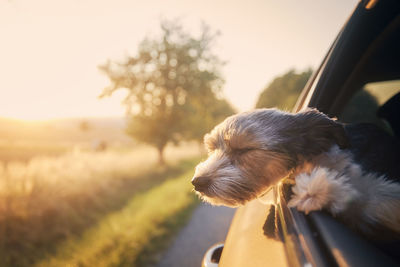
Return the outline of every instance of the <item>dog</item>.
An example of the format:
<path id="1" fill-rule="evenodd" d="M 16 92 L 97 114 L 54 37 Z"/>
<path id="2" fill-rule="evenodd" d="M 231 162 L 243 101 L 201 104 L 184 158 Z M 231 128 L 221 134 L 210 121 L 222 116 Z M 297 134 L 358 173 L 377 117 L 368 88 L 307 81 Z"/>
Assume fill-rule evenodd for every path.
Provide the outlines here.
<path id="1" fill-rule="evenodd" d="M 273 186 L 285 179 L 293 179 L 292 194 L 288 206 L 308 214 L 313 211 L 324 210 L 341 220 L 353 229 L 370 238 L 380 238 L 384 232 L 391 237 L 400 235 L 400 183 L 396 181 L 399 177 L 389 177 L 368 167 L 371 157 L 376 160 L 376 153 L 367 157 L 354 147 L 354 144 L 363 143 L 359 136 L 368 135 L 363 129 L 352 138 L 345 125 L 312 108 L 298 113 L 291 113 L 273 109 L 258 109 L 253 111 L 241 113 L 227 118 L 203 138 L 208 152 L 208 158 L 197 165 L 192 183 L 197 194 L 205 201 L 215 205 L 223 205 L 231 207 L 237 207 L 261 196 Z M 390 162 L 397 166 L 399 157 L 390 161 L 382 160 L 382 164 Z M 380 139 L 382 136 L 370 134 Z"/>

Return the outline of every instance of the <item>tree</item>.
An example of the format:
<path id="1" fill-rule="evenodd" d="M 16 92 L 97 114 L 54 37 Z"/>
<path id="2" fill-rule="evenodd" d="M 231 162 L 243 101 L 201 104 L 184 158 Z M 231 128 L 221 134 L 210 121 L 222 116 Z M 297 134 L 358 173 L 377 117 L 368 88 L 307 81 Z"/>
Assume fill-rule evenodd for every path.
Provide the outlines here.
<path id="1" fill-rule="evenodd" d="M 297 99 L 305 85 L 312 73 L 311 69 L 298 74 L 292 69 L 286 73 L 274 79 L 263 91 L 260 95 L 256 104 L 256 108 L 268 108 L 275 107 L 286 110 L 289 110 L 293 108 L 295 104 Z"/>
<path id="2" fill-rule="evenodd" d="M 154 146 L 159 150 L 159 163 L 164 164 L 163 153 L 164 149 L 168 142 L 176 143 L 183 139 L 196 139 L 200 133 L 198 127 L 208 130 L 209 119 L 214 120 L 221 115 L 222 111 L 216 111 L 215 103 L 222 107 L 221 90 L 223 83 L 219 70 L 223 63 L 210 49 L 218 34 L 212 33 L 208 27 L 203 25 L 201 35 L 196 38 L 187 33 L 175 22 L 163 21 L 161 25 L 161 37 L 153 39 L 146 38 L 140 43 L 137 55 L 127 57 L 123 62 L 115 62 L 109 61 L 98 68 L 110 78 L 111 85 L 105 88 L 100 97 L 111 96 L 116 90 L 127 89 L 128 94 L 124 101 L 127 108 L 128 120 L 127 133 L 136 139 Z"/>
<path id="3" fill-rule="evenodd" d="M 230 103 L 224 99 L 215 97 L 213 98 L 198 98 L 196 102 L 192 104 L 193 108 L 192 116 L 188 117 L 187 127 L 184 132 L 185 139 L 193 140 L 202 141 L 205 134 L 209 132 L 215 125 L 221 122 L 228 116 L 236 113 L 236 110 L 232 107 Z"/>

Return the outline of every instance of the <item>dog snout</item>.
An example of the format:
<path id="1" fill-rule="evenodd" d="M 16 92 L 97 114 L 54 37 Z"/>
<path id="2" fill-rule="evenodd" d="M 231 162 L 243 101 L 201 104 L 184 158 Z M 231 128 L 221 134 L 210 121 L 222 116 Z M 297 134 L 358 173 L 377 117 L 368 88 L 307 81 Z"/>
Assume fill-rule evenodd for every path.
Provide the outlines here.
<path id="1" fill-rule="evenodd" d="M 194 185 L 194 189 L 199 192 L 203 192 L 208 188 L 210 183 L 210 179 L 207 177 L 194 177 L 192 180 L 192 184 Z"/>

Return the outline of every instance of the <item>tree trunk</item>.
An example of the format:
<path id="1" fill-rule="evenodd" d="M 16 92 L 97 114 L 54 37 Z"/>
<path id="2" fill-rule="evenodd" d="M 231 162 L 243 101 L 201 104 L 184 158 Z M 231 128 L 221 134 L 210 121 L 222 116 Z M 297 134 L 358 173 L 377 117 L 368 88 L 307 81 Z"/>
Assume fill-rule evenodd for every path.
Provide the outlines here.
<path id="1" fill-rule="evenodd" d="M 161 146 L 159 147 L 158 148 L 158 161 L 159 165 L 163 166 L 165 165 L 164 156 L 164 150 L 165 146 Z"/>

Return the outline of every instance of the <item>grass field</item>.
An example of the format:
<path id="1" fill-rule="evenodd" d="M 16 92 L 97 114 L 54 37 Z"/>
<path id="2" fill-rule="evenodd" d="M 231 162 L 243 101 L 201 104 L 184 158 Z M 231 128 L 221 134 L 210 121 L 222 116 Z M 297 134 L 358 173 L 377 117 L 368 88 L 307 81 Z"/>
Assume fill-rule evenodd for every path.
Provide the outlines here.
<path id="1" fill-rule="evenodd" d="M 0 266 L 61 266 L 67 263 L 71 266 L 112 266 L 116 265 L 141 266 L 156 259 L 157 252 L 163 247 L 174 232 L 186 219 L 197 199 L 190 192 L 190 173 L 199 159 L 198 147 L 194 145 L 177 148 L 169 147 L 166 151 L 167 167 L 157 167 L 157 150 L 138 145 L 135 149 L 127 148 L 110 149 L 102 152 L 79 150 L 68 150 L 52 157 L 35 153 L 23 161 L 0 162 Z"/>
<path id="2" fill-rule="evenodd" d="M 59 246 L 56 255 L 37 264 L 36 266 L 145 266 L 157 260 L 158 252 L 168 244 L 168 240 L 189 215 L 192 207 L 197 203 L 197 199 L 191 192 L 191 188 L 188 178 L 194 173 L 190 171 L 178 177 L 167 181 L 149 190 L 136 195 L 120 210 L 111 214 L 100 220 L 98 224 L 84 233 L 80 238 L 71 239 Z"/>

